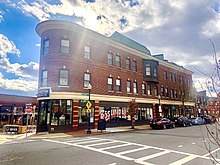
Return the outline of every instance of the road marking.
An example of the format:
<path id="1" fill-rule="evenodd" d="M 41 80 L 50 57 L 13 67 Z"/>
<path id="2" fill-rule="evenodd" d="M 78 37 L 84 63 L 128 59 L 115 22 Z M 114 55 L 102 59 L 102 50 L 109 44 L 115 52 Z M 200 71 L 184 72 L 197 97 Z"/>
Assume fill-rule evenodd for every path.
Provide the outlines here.
<path id="1" fill-rule="evenodd" d="M 191 156 L 188 156 L 184 158 L 174 162 L 168 165 L 181 165 L 187 162 L 191 161 L 191 160 L 196 158 L 197 157 L 193 155 L 189 155 Z"/>
<path id="2" fill-rule="evenodd" d="M 108 144 L 115 143 L 115 141 L 109 141 L 111 142 L 106 142 L 93 144 L 87 145 L 88 147 L 100 145 Z"/>
<path id="3" fill-rule="evenodd" d="M 194 143 L 190 143 L 194 145 L 197 143 L 193 142 Z"/>
<path id="4" fill-rule="evenodd" d="M 83 141 L 81 142 L 94 140 L 97 139 L 101 139 L 99 138 L 83 138 L 85 139 L 80 138 L 80 140 L 78 137 L 77 139 L 69 141 L 65 141 L 67 142 L 71 142 L 70 143 L 74 142 L 78 142 Z"/>
<path id="5" fill-rule="evenodd" d="M 218 148 L 214 150 L 209 153 L 208 153 L 202 156 L 204 156 L 205 157 L 211 155 L 209 154 L 213 154 L 213 153 L 218 151 L 219 149 L 220 151 L 220 148 Z"/>
<path id="6" fill-rule="evenodd" d="M 177 146 L 180 148 L 184 146 L 182 145 Z"/>
<path id="7" fill-rule="evenodd" d="M 105 150 L 117 148 L 127 146 L 131 145 L 128 143 L 125 144 L 118 145 L 114 146 L 111 146 L 103 148 L 101 148 L 101 150 Z"/>
<path id="8" fill-rule="evenodd" d="M 102 139 L 93 139 L 92 141 L 90 140 L 77 143 L 74 144 L 80 145 L 93 142 L 105 141 L 109 141 L 108 140 Z"/>
<path id="9" fill-rule="evenodd" d="M 139 151 L 144 150 L 150 148 L 146 146 L 146 147 L 134 149 L 133 150 L 129 150 L 116 153 L 119 154 L 121 155 L 130 153 Z"/>
<path id="10" fill-rule="evenodd" d="M 118 163 L 110 163 L 112 164 L 107 164 L 110 165 L 116 165 Z"/>

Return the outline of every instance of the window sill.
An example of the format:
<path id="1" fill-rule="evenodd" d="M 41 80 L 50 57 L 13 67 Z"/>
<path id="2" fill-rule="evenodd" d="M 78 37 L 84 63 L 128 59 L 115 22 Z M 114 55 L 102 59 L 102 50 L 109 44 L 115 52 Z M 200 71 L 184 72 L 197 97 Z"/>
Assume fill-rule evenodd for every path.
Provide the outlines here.
<path id="1" fill-rule="evenodd" d="M 116 91 L 116 93 L 121 94 L 123 92 L 120 91 Z"/>
<path id="2" fill-rule="evenodd" d="M 69 88 L 69 86 L 57 86 L 60 88 Z"/>
<path id="3" fill-rule="evenodd" d="M 127 94 L 131 95 L 133 93 L 128 93 L 127 91 Z"/>
<path id="4" fill-rule="evenodd" d="M 110 93 L 114 93 L 114 91 L 110 90 L 107 91 Z"/>

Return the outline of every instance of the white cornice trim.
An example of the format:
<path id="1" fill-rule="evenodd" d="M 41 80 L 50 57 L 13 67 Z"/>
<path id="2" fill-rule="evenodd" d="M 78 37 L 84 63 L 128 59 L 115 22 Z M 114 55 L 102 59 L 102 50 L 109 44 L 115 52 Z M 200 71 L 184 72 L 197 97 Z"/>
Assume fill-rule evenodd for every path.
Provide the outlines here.
<path id="1" fill-rule="evenodd" d="M 128 102 L 132 100 L 130 99 L 136 99 L 137 104 L 138 103 L 142 103 L 157 104 L 159 103 L 159 100 L 157 99 L 143 98 L 129 97 L 119 96 L 101 95 L 95 94 L 91 94 L 90 96 L 91 100 L 102 101 L 120 102 Z M 51 92 L 50 95 L 50 97 L 39 98 L 36 100 L 54 99 L 65 99 L 82 100 L 88 100 L 88 96 L 83 96 L 86 94 L 84 93 L 66 92 Z M 182 105 L 182 101 L 168 100 L 162 100 L 161 98 L 160 102 L 161 104 L 170 105 Z M 193 102 L 184 102 L 184 105 L 189 106 L 195 106 L 195 103 Z"/>

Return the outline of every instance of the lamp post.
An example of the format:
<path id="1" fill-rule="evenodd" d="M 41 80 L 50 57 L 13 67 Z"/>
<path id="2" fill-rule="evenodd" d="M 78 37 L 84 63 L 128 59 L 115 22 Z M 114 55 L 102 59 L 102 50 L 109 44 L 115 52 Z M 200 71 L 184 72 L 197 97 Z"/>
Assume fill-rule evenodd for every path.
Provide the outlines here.
<path id="1" fill-rule="evenodd" d="M 90 134 L 91 134 L 90 123 L 90 108 L 88 108 L 88 123 L 87 132 L 85 133 Z M 90 92 L 92 88 L 91 84 L 89 83 L 88 87 L 87 88 L 89 92 L 89 104 L 90 102 Z"/>

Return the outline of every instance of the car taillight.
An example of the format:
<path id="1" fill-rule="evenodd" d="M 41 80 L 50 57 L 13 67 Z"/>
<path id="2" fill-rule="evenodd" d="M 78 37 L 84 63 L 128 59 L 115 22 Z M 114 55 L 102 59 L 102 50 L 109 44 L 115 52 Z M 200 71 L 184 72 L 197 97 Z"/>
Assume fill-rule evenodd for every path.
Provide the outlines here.
<path id="1" fill-rule="evenodd" d="M 160 121 L 156 123 L 159 125 L 163 123 Z"/>
<path id="2" fill-rule="evenodd" d="M 149 123 L 152 124 L 152 122 Z"/>

